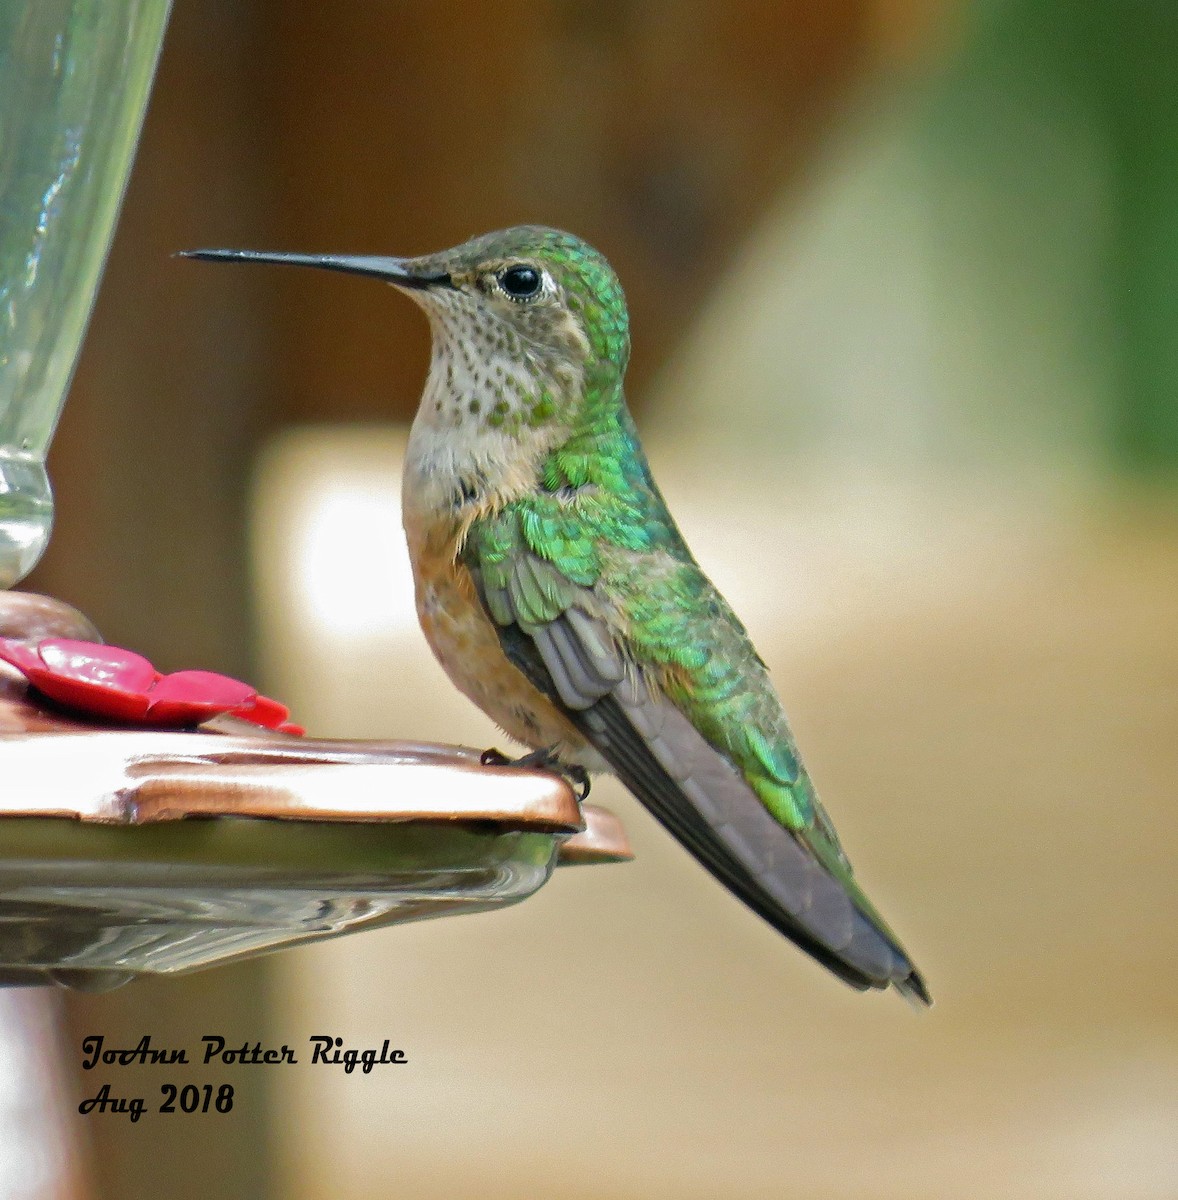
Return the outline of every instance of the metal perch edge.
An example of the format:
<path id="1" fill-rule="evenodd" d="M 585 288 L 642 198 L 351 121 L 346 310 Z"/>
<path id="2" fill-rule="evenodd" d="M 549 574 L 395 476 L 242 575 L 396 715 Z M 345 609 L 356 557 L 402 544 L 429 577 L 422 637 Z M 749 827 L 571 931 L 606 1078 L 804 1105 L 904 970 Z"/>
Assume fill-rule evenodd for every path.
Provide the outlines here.
<path id="1" fill-rule="evenodd" d="M 632 856 L 620 822 L 607 810 L 580 805 L 564 780 L 548 772 L 481 765 L 477 750 L 419 743 L 339 741 L 298 737 L 219 715 L 190 730 L 122 726 L 57 707 L 6 662 L 0 667 L 0 982 L 104 989 L 146 974 L 171 974 L 368 928 L 425 918 L 494 909 L 526 899 L 547 881 L 556 864 L 624 861 Z M 0 592 L 0 636 L 34 642 L 49 637 L 93 637 L 93 627 L 75 610 L 46 596 Z"/>

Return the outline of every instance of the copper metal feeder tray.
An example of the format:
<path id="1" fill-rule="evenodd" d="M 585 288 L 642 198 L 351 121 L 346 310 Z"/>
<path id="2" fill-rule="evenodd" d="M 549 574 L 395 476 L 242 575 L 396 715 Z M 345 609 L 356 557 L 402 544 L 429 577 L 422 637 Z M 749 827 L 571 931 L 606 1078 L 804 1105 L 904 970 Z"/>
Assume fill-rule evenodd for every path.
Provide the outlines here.
<path id="1" fill-rule="evenodd" d="M 192 732 L 100 726 L 51 710 L 17 673 L 0 663 L 0 983 L 107 989 L 146 974 L 173 974 L 363 929 L 430 917 L 496 909 L 532 896 L 560 864 L 622 861 L 632 856 L 623 829 L 609 811 L 579 804 L 565 780 L 548 772 L 481 765 L 474 750 L 427 744 L 320 740 L 271 733 L 223 716 Z"/>

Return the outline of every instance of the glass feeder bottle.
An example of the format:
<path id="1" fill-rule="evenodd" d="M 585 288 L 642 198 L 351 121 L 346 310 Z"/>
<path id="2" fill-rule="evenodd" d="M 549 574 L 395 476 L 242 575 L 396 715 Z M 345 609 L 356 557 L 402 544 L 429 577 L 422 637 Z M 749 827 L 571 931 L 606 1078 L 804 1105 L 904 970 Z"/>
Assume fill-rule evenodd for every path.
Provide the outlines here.
<path id="1" fill-rule="evenodd" d="M 36 0 L 36 4 L 0 0 L 0 588 L 10 588 L 32 569 L 45 549 L 52 525 L 53 505 L 45 459 L 80 349 L 132 161 L 169 12 L 170 0 Z"/>

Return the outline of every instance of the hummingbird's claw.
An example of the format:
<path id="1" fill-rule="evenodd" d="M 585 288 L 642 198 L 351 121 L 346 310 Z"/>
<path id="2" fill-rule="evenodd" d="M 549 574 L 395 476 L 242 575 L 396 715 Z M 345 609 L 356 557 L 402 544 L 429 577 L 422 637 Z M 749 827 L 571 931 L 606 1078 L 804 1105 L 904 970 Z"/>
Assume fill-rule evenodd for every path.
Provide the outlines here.
<path id="1" fill-rule="evenodd" d="M 537 749 L 517 758 L 511 758 L 495 748 L 487 748 L 480 756 L 480 764 L 487 766 L 513 766 L 523 768 L 537 768 L 550 771 L 563 777 L 574 789 L 580 801 L 584 801 L 590 793 L 591 785 L 589 774 L 583 766 L 564 762 L 557 757 L 555 745 Z"/>
<path id="2" fill-rule="evenodd" d="M 574 786 L 574 790 L 577 791 L 578 800 L 583 803 L 588 797 L 591 790 L 591 781 L 588 771 L 579 764 L 560 764 L 559 768 L 560 772 L 565 775 Z"/>

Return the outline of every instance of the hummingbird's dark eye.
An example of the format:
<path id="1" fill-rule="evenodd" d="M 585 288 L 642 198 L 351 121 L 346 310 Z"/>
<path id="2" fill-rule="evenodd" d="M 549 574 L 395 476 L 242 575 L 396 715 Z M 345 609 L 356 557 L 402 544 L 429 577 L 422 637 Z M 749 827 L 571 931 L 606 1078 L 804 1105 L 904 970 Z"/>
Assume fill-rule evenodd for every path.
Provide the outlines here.
<path id="1" fill-rule="evenodd" d="M 525 265 L 515 265 L 503 269 L 498 275 L 498 283 L 510 298 L 517 300 L 526 300 L 535 297 L 541 290 L 543 279 L 541 272 L 534 267 Z"/>

